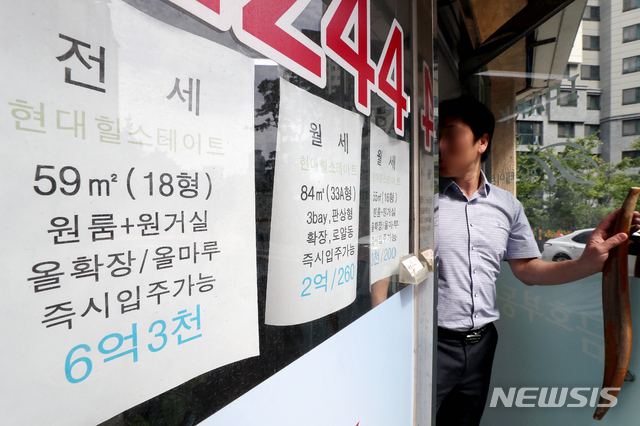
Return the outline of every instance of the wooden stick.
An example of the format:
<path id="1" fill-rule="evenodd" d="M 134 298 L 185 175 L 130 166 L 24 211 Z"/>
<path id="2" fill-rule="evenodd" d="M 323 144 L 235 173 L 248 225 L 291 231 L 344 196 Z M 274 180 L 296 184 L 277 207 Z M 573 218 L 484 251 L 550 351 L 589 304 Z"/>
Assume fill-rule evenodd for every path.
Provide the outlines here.
<path id="1" fill-rule="evenodd" d="M 605 360 L 603 388 L 620 388 L 626 375 L 630 359 L 632 332 L 629 291 L 628 268 L 628 240 L 622 244 L 611 250 L 603 268 L 602 288 L 604 333 L 605 343 Z M 635 207 L 640 193 L 640 188 L 633 187 L 629 191 L 618 216 L 614 228 L 614 235 L 621 232 L 625 232 L 629 235 L 633 219 Z M 601 397 L 599 403 L 603 407 L 597 407 L 593 417 L 597 420 L 601 420 L 608 410 L 611 401 Z M 617 397 L 619 390 L 610 390 L 607 394 Z"/>

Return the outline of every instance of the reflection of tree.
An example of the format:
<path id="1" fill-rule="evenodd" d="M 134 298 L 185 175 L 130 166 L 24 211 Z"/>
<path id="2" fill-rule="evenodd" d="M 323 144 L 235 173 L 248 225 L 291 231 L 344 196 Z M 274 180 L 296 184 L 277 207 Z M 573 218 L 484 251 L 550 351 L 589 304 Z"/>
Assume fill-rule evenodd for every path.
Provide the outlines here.
<path id="1" fill-rule="evenodd" d="M 266 117 L 262 123 L 255 125 L 255 131 L 264 131 L 271 127 L 278 128 L 280 95 L 279 92 L 279 78 L 274 79 L 265 79 L 260 82 L 258 86 L 258 92 L 263 96 L 264 100 L 263 104 L 256 110 L 255 117 Z M 326 97 L 325 89 L 321 89 L 299 76 L 291 72 L 286 72 L 286 78 L 288 82 L 310 93 L 320 97 Z"/>
<path id="2" fill-rule="evenodd" d="M 532 228 L 574 230 L 597 226 L 604 216 L 621 205 L 630 187 L 640 185 L 640 175 L 636 173 L 629 173 L 631 168 L 640 166 L 640 159 L 632 159 L 626 158 L 617 164 L 606 163 L 596 156 L 593 151 L 600 143 L 595 136 L 571 140 L 562 152 L 554 153 L 550 148 L 529 145 L 529 151 L 517 153 L 517 167 L 518 173 L 517 192 L 518 198 L 522 203 Z M 573 175 L 573 179 L 566 178 Z"/>
<path id="3" fill-rule="evenodd" d="M 264 100 L 263 104 L 258 108 L 256 110 L 256 117 L 266 116 L 265 120 L 262 123 L 255 125 L 255 131 L 263 131 L 271 127 L 278 127 L 279 107 L 279 78 L 275 79 L 264 79 L 258 86 L 258 92 L 263 96 Z"/>
<path id="4" fill-rule="evenodd" d="M 276 151 L 271 151 L 269 154 L 269 158 L 270 159 L 266 160 L 265 167 L 265 177 L 266 181 L 270 188 L 274 187 L 273 186 L 275 165 Z"/>
<path id="5" fill-rule="evenodd" d="M 269 158 L 270 159 L 266 160 L 266 170 L 273 169 L 275 165 L 276 151 L 271 151 L 269 154 Z"/>
<path id="6" fill-rule="evenodd" d="M 256 110 L 256 117 L 266 116 L 265 120 L 261 123 L 255 125 L 255 131 L 264 131 L 271 127 L 278 128 L 280 95 L 279 94 L 279 79 L 263 79 L 258 86 L 258 92 L 263 96 L 264 100 L 263 104 Z M 323 89 L 318 88 L 299 76 L 288 71 L 286 74 L 287 81 L 312 94 L 319 96 L 323 95 Z"/>

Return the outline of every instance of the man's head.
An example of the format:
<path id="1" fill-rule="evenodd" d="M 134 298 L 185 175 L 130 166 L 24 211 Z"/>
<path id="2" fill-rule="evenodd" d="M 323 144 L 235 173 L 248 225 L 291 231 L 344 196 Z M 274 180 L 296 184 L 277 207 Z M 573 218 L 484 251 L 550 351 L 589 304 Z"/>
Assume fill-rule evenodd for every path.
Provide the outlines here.
<path id="1" fill-rule="evenodd" d="M 468 96 L 462 96 L 455 99 L 444 101 L 439 106 L 439 126 L 440 174 L 445 177 L 456 177 L 474 167 L 477 162 L 485 160 L 489 155 L 491 141 L 495 126 L 495 118 L 491 111 L 482 103 Z"/>

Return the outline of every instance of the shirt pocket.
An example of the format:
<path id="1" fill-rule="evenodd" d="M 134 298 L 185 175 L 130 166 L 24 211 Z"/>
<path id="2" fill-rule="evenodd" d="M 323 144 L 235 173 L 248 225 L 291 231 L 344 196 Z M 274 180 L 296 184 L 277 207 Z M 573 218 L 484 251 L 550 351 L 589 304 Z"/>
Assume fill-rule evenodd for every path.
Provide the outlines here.
<path id="1" fill-rule="evenodd" d="M 507 245 L 510 232 L 510 228 L 508 222 L 494 219 L 488 220 L 483 228 L 482 237 L 479 242 L 480 248 L 478 255 L 494 264 L 498 263 L 503 259 L 506 254 Z"/>

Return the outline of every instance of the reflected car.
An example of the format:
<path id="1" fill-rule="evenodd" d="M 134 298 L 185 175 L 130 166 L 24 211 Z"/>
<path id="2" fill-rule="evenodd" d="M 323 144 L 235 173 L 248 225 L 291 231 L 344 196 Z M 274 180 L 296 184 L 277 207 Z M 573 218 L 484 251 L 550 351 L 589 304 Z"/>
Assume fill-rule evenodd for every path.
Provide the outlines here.
<path id="1" fill-rule="evenodd" d="M 581 255 L 591 234 L 595 228 L 590 228 L 576 231 L 567 235 L 547 240 L 544 244 L 544 248 L 542 254 L 542 260 L 556 262 L 575 259 L 578 259 Z M 629 275 L 634 276 L 635 263 L 637 255 L 640 255 L 640 232 L 632 235 L 629 248 L 628 267 Z"/>
<path id="2" fill-rule="evenodd" d="M 557 262 L 574 259 L 578 259 L 581 255 L 591 234 L 595 228 L 590 228 L 576 231 L 567 235 L 547 240 L 544 244 L 544 248 L 542 254 L 542 260 Z"/>

